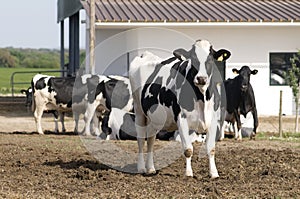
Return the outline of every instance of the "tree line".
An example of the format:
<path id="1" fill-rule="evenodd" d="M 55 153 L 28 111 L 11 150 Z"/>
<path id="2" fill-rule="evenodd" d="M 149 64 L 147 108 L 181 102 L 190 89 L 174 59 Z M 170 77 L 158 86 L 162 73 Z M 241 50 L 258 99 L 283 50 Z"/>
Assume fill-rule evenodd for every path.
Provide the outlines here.
<path id="1" fill-rule="evenodd" d="M 18 48 L 8 47 L 6 48 L 0 48 L 0 67 L 11 68 L 18 68 L 22 67 L 27 68 L 60 68 L 60 50 L 54 49 L 47 49 L 43 48 L 39 49 L 23 48 Z M 85 51 L 81 49 L 80 54 L 80 62 L 84 61 L 85 57 Z M 68 58 L 68 50 L 65 50 L 65 59 L 67 62 Z"/>

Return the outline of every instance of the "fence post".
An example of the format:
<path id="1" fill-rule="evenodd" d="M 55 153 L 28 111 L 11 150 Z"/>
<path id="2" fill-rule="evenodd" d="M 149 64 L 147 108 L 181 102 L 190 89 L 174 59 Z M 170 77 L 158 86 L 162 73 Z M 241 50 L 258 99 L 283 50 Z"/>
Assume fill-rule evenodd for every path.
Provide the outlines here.
<path id="1" fill-rule="evenodd" d="M 279 133 L 281 139 L 282 137 L 282 90 L 280 90 L 280 96 L 279 111 Z"/>

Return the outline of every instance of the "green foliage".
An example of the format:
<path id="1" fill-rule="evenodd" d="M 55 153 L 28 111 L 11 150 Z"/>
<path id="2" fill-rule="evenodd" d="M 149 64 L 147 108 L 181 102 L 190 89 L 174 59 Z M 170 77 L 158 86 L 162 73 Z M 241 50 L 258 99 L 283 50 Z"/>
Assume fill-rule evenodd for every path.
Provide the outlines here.
<path id="1" fill-rule="evenodd" d="M 42 68 L 59 69 L 60 67 L 60 51 L 56 49 L 29 49 L 15 48 L 9 47 L 7 48 L 0 48 L 0 67 L 11 68 Z M 81 49 L 80 56 L 80 62 L 82 62 L 85 58 L 85 51 Z M 68 60 L 68 50 L 65 50 L 65 61 L 67 64 Z"/>
<path id="2" fill-rule="evenodd" d="M 295 98 L 298 98 L 299 94 L 299 90 L 300 76 L 300 60 L 299 62 L 300 54 L 300 50 L 297 54 L 297 55 L 292 56 L 294 57 L 290 59 L 292 67 L 287 71 L 287 73 L 286 80 L 288 84 L 292 89 L 293 94 Z"/>
<path id="3" fill-rule="evenodd" d="M 33 68 L 0 68 L 0 94 L 6 94 L 11 93 L 12 89 L 11 84 L 11 77 L 14 72 L 26 72 L 35 71 L 54 70 L 50 68 L 37 69 Z M 38 73 L 38 72 L 35 73 L 19 73 L 14 76 L 14 81 L 17 82 L 21 82 L 25 84 L 16 84 L 14 88 L 14 92 L 18 95 L 21 89 L 27 89 L 30 85 L 31 80 L 34 75 Z M 51 75 L 56 76 L 60 76 L 60 73 L 40 72 L 43 74 Z"/>

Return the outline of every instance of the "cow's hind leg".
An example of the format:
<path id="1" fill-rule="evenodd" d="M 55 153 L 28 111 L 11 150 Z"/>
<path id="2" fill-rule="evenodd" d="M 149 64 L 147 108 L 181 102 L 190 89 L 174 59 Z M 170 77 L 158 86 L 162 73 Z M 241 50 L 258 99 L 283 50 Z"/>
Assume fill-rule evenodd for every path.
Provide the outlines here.
<path id="1" fill-rule="evenodd" d="M 62 127 L 62 132 L 65 133 L 66 131 L 66 129 L 64 123 L 64 119 L 65 113 L 64 112 L 60 112 L 60 119 Z"/>
<path id="2" fill-rule="evenodd" d="M 138 151 L 138 158 L 137 167 L 138 173 L 145 173 L 146 171 L 146 169 L 144 159 L 143 149 L 145 142 L 146 135 L 145 118 L 142 116 L 138 116 L 140 115 L 136 114 L 136 118 L 135 123 L 137 133 Z"/>
<path id="3" fill-rule="evenodd" d="M 44 134 L 42 128 L 41 124 L 41 120 L 43 113 L 43 112 L 45 105 L 36 105 L 34 113 L 34 116 L 36 124 L 37 132 L 40 134 Z"/>
<path id="4" fill-rule="evenodd" d="M 153 156 L 154 152 L 153 151 L 155 150 L 153 150 L 155 138 L 156 136 L 154 131 L 154 135 L 151 133 L 149 137 L 147 137 L 147 158 L 146 167 L 147 171 L 146 169 L 147 174 L 154 174 L 156 173 L 153 160 Z"/>

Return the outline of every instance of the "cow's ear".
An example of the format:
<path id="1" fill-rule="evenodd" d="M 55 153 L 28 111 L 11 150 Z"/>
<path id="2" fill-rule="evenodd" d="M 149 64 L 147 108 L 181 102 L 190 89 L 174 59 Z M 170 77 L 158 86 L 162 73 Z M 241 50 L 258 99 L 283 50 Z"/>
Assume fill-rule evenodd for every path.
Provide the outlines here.
<path id="1" fill-rule="evenodd" d="M 255 69 L 251 71 L 252 76 L 253 75 L 257 74 L 258 70 Z"/>
<path id="2" fill-rule="evenodd" d="M 222 49 L 221 50 L 217 50 L 219 51 L 214 52 L 214 58 L 218 61 L 226 61 L 231 55 L 231 54 L 228 50 Z"/>
<path id="3" fill-rule="evenodd" d="M 233 68 L 232 71 L 234 74 L 239 74 L 239 70 L 238 70 L 235 68 Z"/>
<path id="4" fill-rule="evenodd" d="M 189 58 L 191 56 L 189 55 L 190 53 L 184 49 L 180 48 L 181 49 L 175 49 L 177 50 L 173 51 L 173 55 L 177 58 L 183 61 Z"/>

